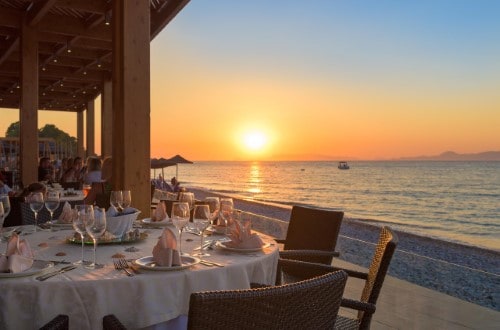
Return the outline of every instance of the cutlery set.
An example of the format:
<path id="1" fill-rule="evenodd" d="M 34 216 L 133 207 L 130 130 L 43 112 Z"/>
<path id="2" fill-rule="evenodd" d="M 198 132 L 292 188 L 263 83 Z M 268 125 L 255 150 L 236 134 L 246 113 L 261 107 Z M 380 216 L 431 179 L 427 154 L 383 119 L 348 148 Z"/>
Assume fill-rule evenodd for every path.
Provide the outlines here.
<path id="1" fill-rule="evenodd" d="M 77 268 L 77 266 L 75 265 L 69 265 L 55 271 L 50 272 L 39 276 L 35 278 L 40 281 L 44 281 L 52 277 L 72 270 Z"/>

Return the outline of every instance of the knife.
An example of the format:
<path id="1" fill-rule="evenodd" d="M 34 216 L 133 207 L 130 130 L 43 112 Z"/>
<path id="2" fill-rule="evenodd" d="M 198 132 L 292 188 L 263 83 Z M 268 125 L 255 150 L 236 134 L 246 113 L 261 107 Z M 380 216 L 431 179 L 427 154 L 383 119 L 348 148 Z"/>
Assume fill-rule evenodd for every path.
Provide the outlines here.
<path id="1" fill-rule="evenodd" d="M 36 259 L 33 261 L 47 262 L 55 264 L 53 265 L 62 264 L 71 264 L 71 262 L 63 260 L 60 261 L 56 260 L 46 260 Z"/>
<path id="2" fill-rule="evenodd" d="M 42 281 L 46 280 L 49 278 L 54 276 L 74 269 L 78 267 L 75 265 L 69 265 L 71 266 L 66 266 L 56 271 L 51 272 L 40 276 L 36 277 L 37 280 Z"/>

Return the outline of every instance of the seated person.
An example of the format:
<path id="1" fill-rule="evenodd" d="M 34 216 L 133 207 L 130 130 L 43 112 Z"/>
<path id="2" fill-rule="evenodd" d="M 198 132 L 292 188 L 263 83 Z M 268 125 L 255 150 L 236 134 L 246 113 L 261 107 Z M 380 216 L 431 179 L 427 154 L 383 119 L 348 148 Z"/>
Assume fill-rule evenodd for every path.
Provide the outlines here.
<path id="1" fill-rule="evenodd" d="M 50 160 L 48 157 L 42 157 L 39 162 L 38 173 L 38 181 L 52 181 L 54 180 L 53 175 L 53 169 L 51 165 Z"/>
<path id="2" fill-rule="evenodd" d="M 0 173 L 0 195 L 5 195 L 14 196 L 15 194 L 15 193 L 5 182 L 6 180 L 1 172 Z"/>
<path id="3" fill-rule="evenodd" d="M 86 204 L 92 205 L 96 204 L 100 207 L 108 208 L 110 204 L 109 205 L 110 194 L 112 190 L 111 180 L 112 174 L 112 158 L 108 157 L 103 161 L 101 169 L 101 182 L 93 182 L 88 194 L 84 200 L 85 205 Z"/>
<path id="4" fill-rule="evenodd" d="M 95 157 L 89 157 L 87 161 L 86 172 L 83 177 L 83 183 L 86 184 L 91 184 L 94 182 L 101 182 L 102 178 L 101 167 L 101 161 L 99 158 Z"/>
<path id="5" fill-rule="evenodd" d="M 171 182 L 171 191 L 176 192 L 182 191 L 181 190 L 180 184 L 179 181 L 175 178 L 177 177 L 172 177 Z"/>

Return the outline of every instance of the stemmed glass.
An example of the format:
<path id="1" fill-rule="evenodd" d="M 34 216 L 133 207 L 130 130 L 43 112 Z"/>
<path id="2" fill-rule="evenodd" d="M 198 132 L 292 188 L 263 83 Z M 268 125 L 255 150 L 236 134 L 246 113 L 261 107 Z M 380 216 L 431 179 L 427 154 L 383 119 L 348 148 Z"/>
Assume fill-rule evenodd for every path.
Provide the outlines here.
<path id="1" fill-rule="evenodd" d="M 196 227 L 200 232 L 201 242 L 200 248 L 200 252 L 194 255 L 200 256 L 198 257 L 210 256 L 210 254 L 203 252 L 204 240 L 204 231 L 210 223 L 211 216 L 210 209 L 209 205 L 197 205 L 194 207 L 193 220 Z"/>
<path id="2" fill-rule="evenodd" d="M 6 219 L 10 212 L 11 207 L 10 204 L 9 196 L 7 195 L 1 195 L 0 198 L 0 207 L 1 207 L 3 211 L 2 211 L 0 216 L 1 218 L 0 227 L 2 227 L 5 219 Z"/>
<path id="3" fill-rule="evenodd" d="M 218 197 L 207 197 L 206 196 L 205 201 L 208 205 L 210 210 L 210 224 L 213 225 L 214 225 L 214 221 L 217 217 L 219 212 L 220 206 L 220 202 Z"/>
<path id="4" fill-rule="evenodd" d="M 93 252 L 93 262 L 85 267 L 88 268 L 95 269 L 104 267 L 96 263 L 96 257 L 97 239 L 105 233 L 106 227 L 106 214 L 105 209 L 101 208 L 96 208 L 93 217 L 88 217 L 85 225 L 86 231 L 92 239 L 94 247 Z"/>
<path id="5" fill-rule="evenodd" d="M 172 212 L 171 216 L 174 226 L 178 229 L 179 235 L 179 251 L 182 256 L 182 232 L 185 226 L 188 224 L 190 216 L 189 204 L 186 202 L 175 202 L 172 206 Z"/>
<path id="6" fill-rule="evenodd" d="M 36 232 L 37 228 L 38 212 L 40 212 L 44 206 L 44 198 L 43 193 L 39 192 L 34 192 L 27 197 L 27 200 L 30 206 L 30 209 L 33 211 L 34 215 L 34 232 Z"/>
<path id="7" fill-rule="evenodd" d="M 50 214 L 50 222 L 52 225 L 54 211 L 55 212 L 57 210 L 60 204 L 60 193 L 57 191 L 49 191 L 46 196 L 45 205 Z"/>
<path id="8" fill-rule="evenodd" d="M 93 206 L 91 205 L 80 204 L 75 206 L 75 208 L 77 215 L 73 217 L 72 224 L 74 230 L 80 234 L 81 240 L 81 260 L 74 263 L 79 264 L 85 265 L 84 256 L 84 235 L 86 231 L 86 226 L 87 218 L 93 219 L 94 215 Z"/>
<path id="9" fill-rule="evenodd" d="M 122 193 L 122 201 L 121 206 L 123 211 L 131 205 L 131 191 L 129 190 L 123 190 Z"/>
<path id="10" fill-rule="evenodd" d="M 120 209 L 123 202 L 123 195 L 121 190 L 119 191 L 111 191 L 110 198 L 110 204 L 118 210 L 119 213 L 120 211 Z"/>
<path id="11" fill-rule="evenodd" d="M 2 229 L 4 221 L 4 220 L 6 217 L 3 205 L 3 203 L 0 203 L 0 232 L 3 228 Z"/>
<path id="12" fill-rule="evenodd" d="M 226 226 L 225 233 L 228 234 L 229 230 L 228 228 L 232 219 L 233 210 L 234 206 L 232 198 L 221 198 L 220 201 L 220 218 L 222 221 L 222 225 Z M 218 224 L 221 225 L 221 223 Z"/>

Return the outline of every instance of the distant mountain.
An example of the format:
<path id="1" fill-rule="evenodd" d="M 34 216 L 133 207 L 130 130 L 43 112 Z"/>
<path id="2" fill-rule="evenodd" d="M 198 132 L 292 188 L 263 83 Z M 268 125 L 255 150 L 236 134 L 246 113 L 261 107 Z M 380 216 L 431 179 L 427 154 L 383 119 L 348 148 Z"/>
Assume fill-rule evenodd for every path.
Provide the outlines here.
<path id="1" fill-rule="evenodd" d="M 450 161 L 500 161 L 500 151 L 490 151 L 478 153 L 464 154 L 459 154 L 455 152 L 451 151 L 446 151 L 439 155 L 429 156 L 405 157 L 400 158 L 400 160 L 427 160 Z"/>

